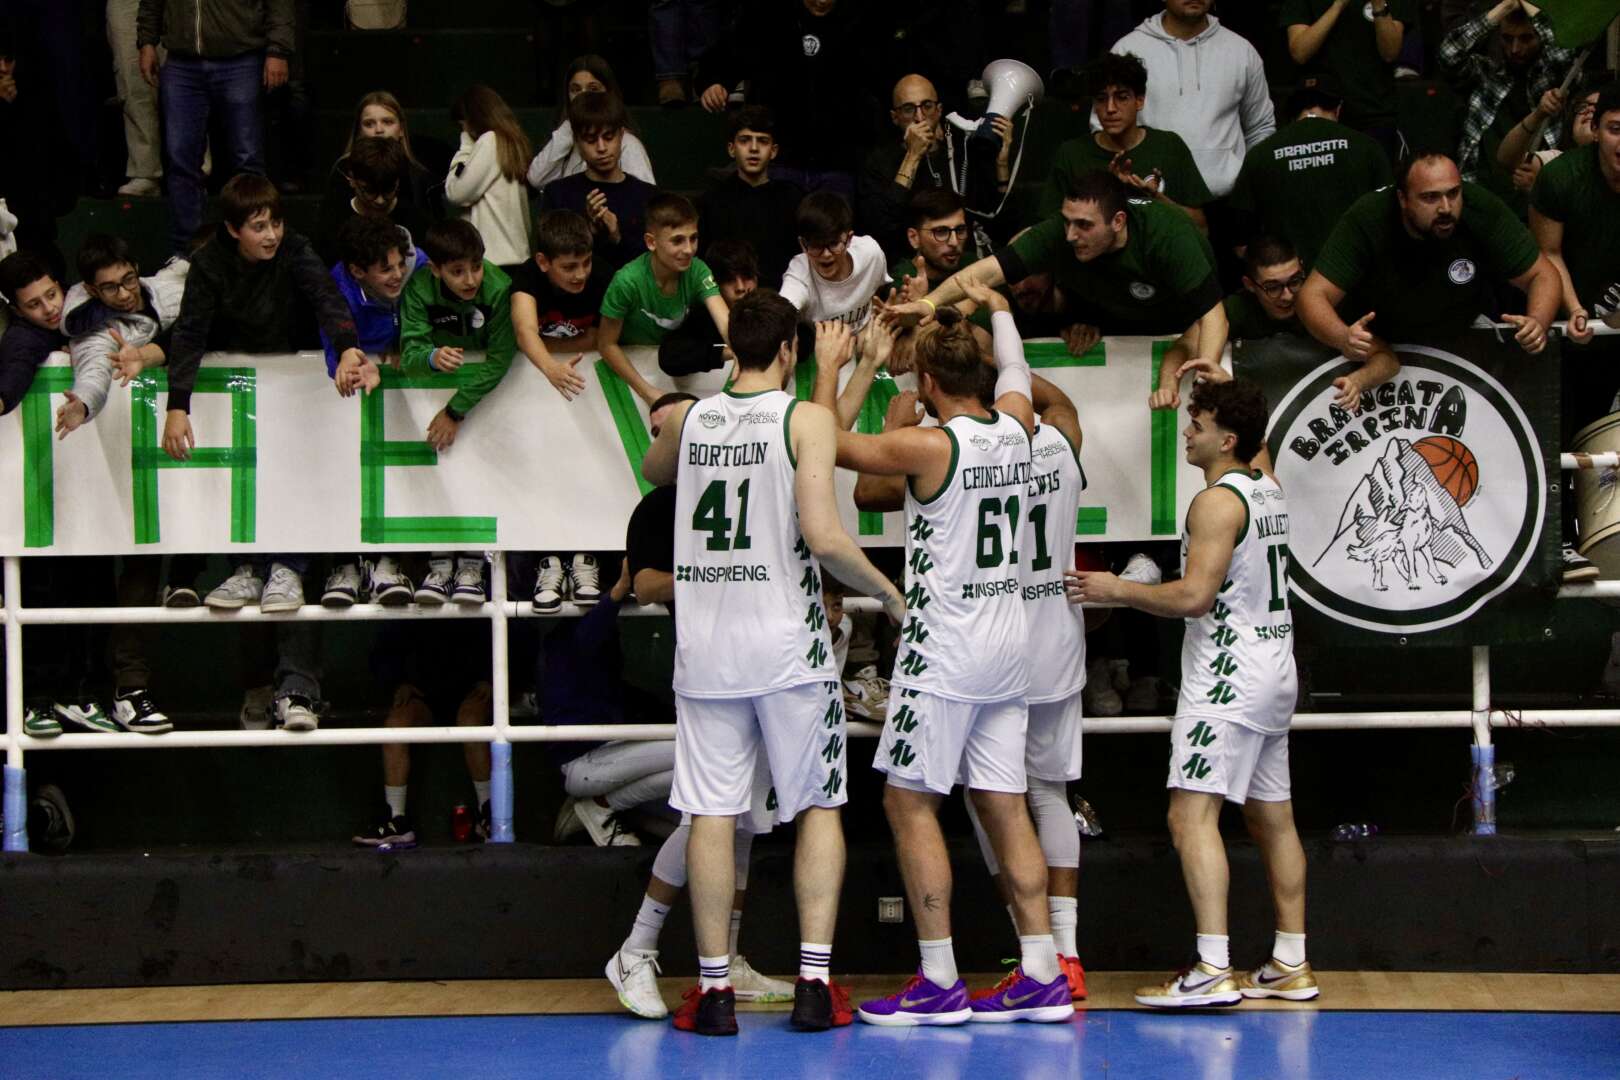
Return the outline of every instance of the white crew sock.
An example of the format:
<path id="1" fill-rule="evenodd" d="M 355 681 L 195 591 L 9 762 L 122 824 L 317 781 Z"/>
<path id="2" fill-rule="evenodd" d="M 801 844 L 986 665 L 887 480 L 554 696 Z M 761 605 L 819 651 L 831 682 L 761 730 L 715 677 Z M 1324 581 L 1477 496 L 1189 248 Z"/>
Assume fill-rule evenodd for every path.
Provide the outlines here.
<path id="1" fill-rule="evenodd" d="M 1197 950 L 1200 961 L 1212 968 L 1224 970 L 1230 968 L 1229 943 L 1229 935 L 1200 934 L 1196 934 Z"/>
<path id="2" fill-rule="evenodd" d="M 730 955 L 734 956 L 738 955 L 738 946 L 742 914 L 740 910 L 732 909 L 730 917 L 729 944 Z"/>
<path id="3" fill-rule="evenodd" d="M 1274 959 L 1291 967 L 1296 967 L 1304 963 L 1306 958 L 1306 935 L 1278 931 L 1275 935 L 1274 947 L 1272 953 Z"/>
<path id="4" fill-rule="evenodd" d="M 1060 972 L 1053 935 L 1025 935 L 1019 937 L 1021 954 L 1020 966 L 1025 976 L 1039 983 L 1050 983 L 1059 977 Z"/>
<path id="5" fill-rule="evenodd" d="M 729 967 L 731 962 L 729 956 L 710 957 L 700 956 L 700 992 L 706 992 L 710 990 L 727 988 L 731 986 Z"/>
<path id="6" fill-rule="evenodd" d="M 657 901 L 649 895 L 645 895 L 633 923 L 632 929 L 622 948 L 631 951 L 652 952 L 658 949 L 660 933 L 671 907 Z"/>
<path id="7" fill-rule="evenodd" d="M 385 785 L 385 797 L 391 817 L 400 817 L 406 813 L 408 785 Z"/>
<path id="8" fill-rule="evenodd" d="M 948 989 L 954 986 L 959 979 L 951 937 L 942 939 L 918 941 L 924 977 L 939 987 Z"/>
<path id="9" fill-rule="evenodd" d="M 473 783 L 478 804 L 477 810 L 481 810 L 485 803 L 490 801 L 491 793 L 491 781 L 487 780 L 481 781 L 474 780 Z"/>
<path id="10" fill-rule="evenodd" d="M 830 985 L 830 965 L 831 945 L 805 942 L 801 941 L 799 979 L 818 980 Z"/>
<path id="11" fill-rule="evenodd" d="M 1048 907 L 1055 946 L 1060 956 L 1071 957 L 1077 956 L 1076 932 L 1077 928 L 1077 899 L 1072 897 L 1056 896 L 1048 896 Z"/>

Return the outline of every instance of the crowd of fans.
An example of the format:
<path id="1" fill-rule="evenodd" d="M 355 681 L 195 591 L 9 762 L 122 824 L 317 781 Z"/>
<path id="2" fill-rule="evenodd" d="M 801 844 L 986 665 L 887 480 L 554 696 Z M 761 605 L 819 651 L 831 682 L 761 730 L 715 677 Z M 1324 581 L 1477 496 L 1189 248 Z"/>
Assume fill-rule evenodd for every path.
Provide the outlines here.
<path id="1" fill-rule="evenodd" d="M 1594 57 L 1566 90 L 1574 54 L 1555 43 L 1548 17 L 1527 0 L 1448 5 L 1443 38 L 1416 44 L 1416 0 L 1286 0 L 1270 28 L 1246 12 L 1244 30 L 1280 36 L 1295 70 L 1270 84 L 1254 40 L 1221 23 L 1208 0 L 1166 0 L 1129 32 L 1098 40 L 1131 4 L 1052 0 L 1053 89 L 1088 104 L 1044 171 L 1033 216 L 976 214 L 947 111 L 983 109 L 983 87 L 937 56 L 905 69 L 871 62 L 864 6 L 836 0 L 757 0 L 726 19 L 704 0 L 657 0 L 651 6 L 658 102 L 726 114 L 726 171 L 695 199 L 661 187 L 609 61 L 587 54 L 567 65 L 554 129 L 531 140 L 487 70 L 449 105 L 460 145 L 438 148 L 417 137 L 385 74 L 357 104 L 345 150 L 326 176 L 313 236 L 286 228 L 282 191 L 265 174 L 265 105 L 286 81 L 298 39 L 293 0 L 107 0 L 106 15 L 128 145 L 126 196 L 167 198 L 173 259 L 144 267 L 119 235 L 91 234 L 67 264 L 55 242 L 62 189 L 34 161 L 58 140 L 50 128 L 57 73 L 28 66 L 61 29 L 47 15 L 0 29 L 0 248 L 0 286 L 10 323 L 0 343 L 0 413 L 15 409 L 51 352 L 70 354 L 74 380 L 55 416 L 59 437 L 70 438 L 146 368 L 167 366 L 162 451 L 184 461 L 196 445 L 190 406 L 204 352 L 290 353 L 320 343 L 337 394 L 369 393 L 386 370 L 456 372 L 471 350 L 485 355 L 422 434 L 446 451 L 521 355 L 569 402 L 587 387 L 578 361 L 595 350 L 658 419 L 681 396 L 628 358 L 627 347 L 654 347 L 667 377 L 723 367 L 730 305 L 755 288 L 777 289 L 810 322 L 841 322 L 860 335 L 860 357 L 838 413 L 849 424 L 880 369 L 908 370 L 907 336 L 888 343 L 885 329 L 954 305 L 988 325 L 968 294 L 986 286 L 1010 295 L 1025 335 L 1059 336 L 1076 355 L 1115 334 L 1173 335 L 1147 407 L 1174 408 L 1193 379 L 1218 379 L 1227 342 L 1294 333 L 1363 363 L 1339 383 L 1338 404 L 1351 411 L 1399 366 L 1389 342 L 1447 336 L 1483 315 L 1508 322 L 1526 353 L 1542 352 L 1555 319 L 1568 319 L 1564 435 L 1610 410 L 1617 380 L 1605 365 L 1578 362 L 1600 319 L 1620 326 L 1620 86 Z M 43 738 L 69 727 L 161 733 L 172 726 L 148 690 L 145 635 L 131 626 L 115 632 L 112 713 L 97 704 L 97 671 L 81 631 L 61 629 L 52 670 L 38 672 L 25 730 Z M 595 552 L 534 553 L 523 585 L 536 609 L 670 600 L 672 498 L 655 491 L 629 525 L 628 557 L 605 589 Z M 120 602 L 291 611 L 303 603 L 308 554 L 257 555 L 209 590 L 198 588 L 201 560 L 152 557 L 123 558 L 115 590 Z M 482 603 L 488 592 L 481 555 L 335 557 L 321 603 Z M 403 624 L 382 635 L 372 650 L 391 725 L 426 722 L 440 698 L 461 724 L 488 722 L 487 655 L 471 640 L 451 686 L 423 687 L 409 656 L 446 646 Z M 629 842 L 609 817 L 668 788 L 667 764 L 606 754 L 568 770 L 573 818 L 601 842 Z M 611 625 L 591 616 L 548 640 L 548 654 L 577 656 L 538 685 L 544 715 L 609 720 L 631 707 L 579 673 L 609 665 Z M 307 624 L 278 623 L 272 689 L 245 712 L 297 730 L 315 728 L 320 697 L 318 643 Z M 1422 69 L 1450 82 L 1467 104 L 1456 145 L 1423 145 L 1405 137 L 1395 106 L 1397 81 Z M 1086 707 L 1097 715 L 1157 707 L 1159 690 L 1097 648 Z M 25 579 L 53 604 L 101 602 L 112 571 L 38 559 Z M 366 843 L 407 844 L 405 747 L 385 752 L 388 813 Z M 997 119 L 994 183 L 1007 190 L 1028 116 Z M 849 683 L 852 708 L 881 717 L 883 684 L 875 668 Z M 469 745 L 468 766 L 488 827 L 488 750 Z M 864 92 L 887 98 L 887 116 L 850 119 Z M 1459 257 L 1478 269 L 1464 282 L 1446 272 Z M 1569 578 L 1597 573 L 1568 550 Z M 211 205 L 207 174 L 230 176 Z"/>

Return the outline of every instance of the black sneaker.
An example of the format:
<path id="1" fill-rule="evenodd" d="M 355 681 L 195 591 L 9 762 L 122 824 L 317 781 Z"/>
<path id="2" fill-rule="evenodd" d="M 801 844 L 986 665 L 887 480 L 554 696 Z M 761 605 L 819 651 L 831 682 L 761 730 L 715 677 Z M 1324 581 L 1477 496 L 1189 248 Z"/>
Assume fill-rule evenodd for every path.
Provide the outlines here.
<path id="1" fill-rule="evenodd" d="M 64 795 L 56 785 L 44 784 L 39 787 L 30 802 L 31 812 L 28 816 L 28 830 L 31 848 L 37 852 L 59 854 L 66 852 L 75 836 L 75 822 Z"/>
<path id="2" fill-rule="evenodd" d="M 411 849 L 417 846 L 417 838 L 411 823 L 405 815 L 392 815 L 389 807 L 385 804 L 381 812 L 380 821 L 371 831 L 353 836 L 352 841 L 355 845 L 368 847 L 385 852 Z"/>
<path id="3" fill-rule="evenodd" d="M 1562 548 L 1562 583 L 1567 584 L 1585 583 L 1597 580 L 1601 575 L 1598 567 L 1576 551 L 1574 547 L 1566 544 Z"/>
<path id="4" fill-rule="evenodd" d="M 163 734 L 172 730 L 173 724 L 152 702 L 147 691 L 142 688 L 115 694 L 114 705 L 114 719 L 119 726 L 128 731 L 145 734 Z"/>
<path id="5" fill-rule="evenodd" d="M 701 1035 L 722 1036 L 734 1036 L 739 1033 L 735 1013 L 735 993 L 732 988 L 712 989 L 703 993 L 694 985 L 684 996 L 685 1000 L 673 1016 L 673 1025 L 677 1030 L 691 1031 Z"/>
<path id="6" fill-rule="evenodd" d="M 794 1029 L 805 1031 L 820 1031 L 839 1026 L 846 1026 L 852 1023 L 853 1013 L 847 993 L 843 987 L 813 979 L 800 977 L 795 984 L 794 1003 L 789 1023 Z"/>

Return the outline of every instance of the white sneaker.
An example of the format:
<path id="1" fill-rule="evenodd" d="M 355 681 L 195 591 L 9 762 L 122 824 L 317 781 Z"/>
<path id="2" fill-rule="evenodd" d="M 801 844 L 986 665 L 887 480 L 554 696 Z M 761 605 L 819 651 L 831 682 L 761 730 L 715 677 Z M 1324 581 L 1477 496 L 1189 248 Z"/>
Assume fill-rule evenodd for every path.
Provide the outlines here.
<path id="1" fill-rule="evenodd" d="M 411 580 L 400 571 L 395 557 L 385 555 L 379 557 L 370 568 L 369 589 L 373 602 L 385 606 L 405 606 L 412 602 L 414 591 Z"/>
<path id="2" fill-rule="evenodd" d="M 1243 995 L 1231 968 L 1215 969 L 1200 961 L 1192 967 L 1173 976 L 1162 985 L 1139 987 L 1134 994 L 1135 1001 L 1142 1005 L 1163 1008 L 1185 1008 L 1235 1005 L 1242 1001 Z"/>
<path id="3" fill-rule="evenodd" d="M 767 1002 L 788 1002 L 794 999 L 794 985 L 787 982 L 762 975 L 752 968 L 743 954 L 737 954 L 730 959 L 730 978 L 738 1001 Z"/>
<path id="4" fill-rule="evenodd" d="M 161 193 L 160 185 L 154 180 L 146 178 L 130 178 L 116 190 L 119 195 L 131 197 L 158 197 Z"/>
<path id="5" fill-rule="evenodd" d="M 454 570 L 454 562 L 450 556 L 438 556 L 429 559 L 429 571 L 415 591 L 415 598 L 418 604 L 430 606 L 440 606 L 448 600 L 453 586 Z"/>
<path id="6" fill-rule="evenodd" d="M 658 951 L 634 951 L 620 948 L 606 966 L 605 974 L 617 992 L 618 999 L 623 1006 L 636 1015 L 648 1019 L 662 1019 L 668 1015 L 668 1009 L 659 992 L 655 976 L 661 971 L 657 962 Z"/>
<path id="7" fill-rule="evenodd" d="M 456 560 L 451 599 L 454 603 L 464 605 L 481 605 L 485 599 L 484 572 L 484 559 L 480 556 L 458 556 Z"/>
<path id="8" fill-rule="evenodd" d="M 561 559 L 554 555 L 547 555 L 540 560 L 532 606 L 535 612 L 543 614 L 551 614 L 559 611 L 562 600 L 564 577 L 564 569 Z"/>
<path id="9" fill-rule="evenodd" d="M 297 572 L 281 563 L 272 563 L 268 580 L 262 592 L 259 605 L 262 612 L 273 613 L 295 611 L 303 605 L 304 599 L 301 576 Z"/>
<path id="10" fill-rule="evenodd" d="M 572 601 L 577 605 L 587 606 L 596 604 L 600 598 L 597 560 L 590 554 L 579 553 L 574 555 L 568 573 Z"/>
<path id="11" fill-rule="evenodd" d="M 1123 701 L 1119 693 L 1114 689 L 1107 660 L 1093 660 L 1088 666 L 1087 679 L 1082 694 L 1082 704 L 1084 715 L 1102 717 L 1119 716 L 1123 710 Z"/>
<path id="12" fill-rule="evenodd" d="M 267 730 L 272 726 L 271 713 L 273 698 L 272 688 L 268 685 L 245 690 L 238 723 L 243 730 Z"/>
<path id="13" fill-rule="evenodd" d="M 362 585 L 362 577 L 358 566 L 351 562 L 346 562 L 334 568 L 326 581 L 321 599 L 322 606 L 335 609 L 346 609 L 354 605 L 358 600 Z"/>
<path id="14" fill-rule="evenodd" d="M 1132 555 L 1119 575 L 1120 579 L 1146 585 L 1157 585 L 1162 583 L 1162 571 L 1156 562 L 1143 552 Z"/>
<path id="15" fill-rule="evenodd" d="M 577 800 L 572 796 L 566 796 L 560 809 L 554 825 L 554 839 L 559 842 L 564 841 L 584 829 L 584 824 L 575 811 Z"/>
<path id="16" fill-rule="evenodd" d="M 846 712 L 871 720 L 885 720 L 890 689 L 889 681 L 880 676 L 875 665 L 867 665 L 859 670 L 853 678 L 843 682 Z"/>
<path id="17" fill-rule="evenodd" d="M 640 838 L 623 828 L 614 812 L 590 798 L 577 800 L 573 810 L 597 846 L 641 846 Z"/>
<path id="18" fill-rule="evenodd" d="M 301 732 L 315 731 L 318 726 L 318 719 L 308 698 L 297 695 L 288 695 L 275 700 L 275 711 L 276 719 L 285 730 Z"/>
<path id="19" fill-rule="evenodd" d="M 247 604 L 259 602 L 265 583 L 255 575 L 251 564 L 242 564 L 237 567 L 233 574 L 209 593 L 205 601 L 207 607 L 216 610 L 238 610 Z"/>

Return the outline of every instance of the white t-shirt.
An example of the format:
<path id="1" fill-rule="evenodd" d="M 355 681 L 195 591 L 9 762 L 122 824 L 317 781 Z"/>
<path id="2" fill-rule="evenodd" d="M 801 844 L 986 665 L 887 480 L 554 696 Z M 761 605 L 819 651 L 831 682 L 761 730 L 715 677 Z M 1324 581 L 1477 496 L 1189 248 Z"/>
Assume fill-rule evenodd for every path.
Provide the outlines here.
<path id="1" fill-rule="evenodd" d="M 853 261 L 853 270 L 844 280 L 833 282 L 820 277 L 810 265 L 808 256 L 802 252 L 792 258 L 785 273 L 780 292 L 808 319 L 815 322 L 833 320 L 848 324 L 854 332 L 863 329 L 871 316 L 871 299 L 889 280 L 884 252 L 877 241 L 870 237 L 857 235 L 851 238 L 848 251 Z"/>

